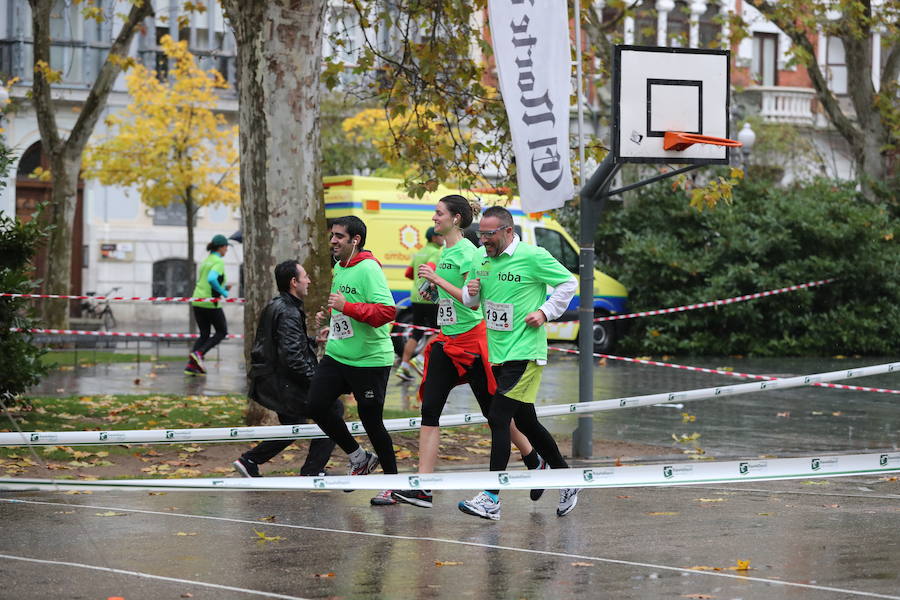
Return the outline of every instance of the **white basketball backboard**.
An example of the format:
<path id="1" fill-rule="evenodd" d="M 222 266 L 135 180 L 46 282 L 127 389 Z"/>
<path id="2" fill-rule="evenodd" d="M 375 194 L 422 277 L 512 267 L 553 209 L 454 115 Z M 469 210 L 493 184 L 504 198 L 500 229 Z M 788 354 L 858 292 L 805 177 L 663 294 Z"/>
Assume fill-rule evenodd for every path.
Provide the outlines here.
<path id="1" fill-rule="evenodd" d="M 725 138 L 729 138 L 730 51 L 620 45 L 615 47 L 613 70 L 613 104 L 612 151 L 617 162 L 710 164 L 728 164 L 728 147 L 696 143 L 681 151 L 663 150 L 663 139 L 666 131 L 676 131 Z"/>

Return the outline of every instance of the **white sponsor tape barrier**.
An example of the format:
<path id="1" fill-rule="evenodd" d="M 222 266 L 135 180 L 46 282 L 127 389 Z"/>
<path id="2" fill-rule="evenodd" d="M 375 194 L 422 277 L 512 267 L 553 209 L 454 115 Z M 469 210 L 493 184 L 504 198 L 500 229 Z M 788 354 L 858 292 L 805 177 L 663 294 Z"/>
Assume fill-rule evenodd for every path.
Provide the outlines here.
<path id="1" fill-rule="evenodd" d="M 800 458 L 756 459 L 722 462 L 676 463 L 637 466 L 501 471 L 354 476 L 234 478 L 150 479 L 79 481 L 13 478 L 0 479 L 0 491 L 59 490 L 242 490 L 263 490 L 364 489 L 369 490 L 402 489 L 454 490 L 483 489 L 519 490 L 537 488 L 603 488 L 694 485 L 885 474 L 900 471 L 900 452 L 890 452 L 839 456 L 827 455 Z"/>
<path id="2" fill-rule="evenodd" d="M 153 430 L 114 430 L 71 432 L 12 432 L 0 433 L 0 446 L 46 445 L 62 445 L 71 446 L 140 443 L 242 442 L 265 439 L 304 439 L 325 437 L 317 425 L 279 425 L 281 426 Z M 740 384 L 594 401 L 587 403 L 574 403 L 539 407 L 536 411 L 539 417 L 589 413 L 653 405 L 663 403 L 679 403 L 751 393 L 794 388 L 822 382 L 891 373 L 900 373 L 900 362 L 896 362 L 801 376 Z M 478 412 L 440 416 L 440 425 L 444 427 L 486 423 L 487 419 Z M 384 420 L 387 431 L 406 431 L 420 429 L 421 416 Z M 365 431 L 360 421 L 346 423 L 352 435 L 363 435 Z"/>

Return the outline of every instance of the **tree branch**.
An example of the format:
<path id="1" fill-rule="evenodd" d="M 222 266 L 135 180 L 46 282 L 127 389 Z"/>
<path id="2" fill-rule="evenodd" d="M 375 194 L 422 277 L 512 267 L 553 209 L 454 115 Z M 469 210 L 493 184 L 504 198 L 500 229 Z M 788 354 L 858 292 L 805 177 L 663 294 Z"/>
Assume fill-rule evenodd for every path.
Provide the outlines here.
<path id="1" fill-rule="evenodd" d="M 92 87 L 76 122 L 65 144 L 65 151 L 74 156 L 80 156 L 90 137 L 96 124 L 99 119 L 115 80 L 122 70 L 119 61 L 110 58 L 115 57 L 123 59 L 127 56 L 131 43 L 142 21 L 146 18 L 155 15 L 151 0 L 143 0 L 133 4 L 129 13 L 123 24 L 117 37 L 111 46 L 107 57 Z M 40 0 L 31 0 L 32 4 Z"/>

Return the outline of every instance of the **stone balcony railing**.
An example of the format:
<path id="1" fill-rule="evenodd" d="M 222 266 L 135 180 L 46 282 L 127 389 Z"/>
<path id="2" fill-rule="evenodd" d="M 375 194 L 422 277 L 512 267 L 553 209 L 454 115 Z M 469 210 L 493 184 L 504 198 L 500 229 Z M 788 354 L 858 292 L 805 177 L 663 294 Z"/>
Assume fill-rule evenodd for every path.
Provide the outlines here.
<path id="1" fill-rule="evenodd" d="M 759 114 L 766 122 L 813 126 L 818 122 L 816 110 L 816 92 L 811 88 L 771 86 L 753 86 L 745 89 L 746 93 L 759 97 Z"/>

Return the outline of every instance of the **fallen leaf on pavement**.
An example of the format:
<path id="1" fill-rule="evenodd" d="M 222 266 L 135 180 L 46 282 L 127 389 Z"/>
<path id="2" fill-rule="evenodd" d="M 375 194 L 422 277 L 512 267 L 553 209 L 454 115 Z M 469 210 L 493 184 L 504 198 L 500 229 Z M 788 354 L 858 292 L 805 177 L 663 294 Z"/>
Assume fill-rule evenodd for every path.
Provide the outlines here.
<path id="1" fill-rule="evenodd" d="M 108 511 L 100 513 L 95 513 L 96 516 L 110 517 L 117 516 L 126 516 L 127 513 L 119 513 L 112 511 Z"/>
<path id="2" fill-rule="evenodd" d="M 277 519 L 275 515 L 272 515 L 268 516 L 261 517 L 257 520 L 269 522 L 273 522 Z"/>
<path id="3" fill-rule="evenodd" d="M 463 563 L 464 562 L 454 561 L 434 561 L 436 566 L 440 567 L 447 566 L 453 566 L 462 565 Z"/>
<path id="4" fill-rule="evenodd" d="M 179 536 L 194 536 L 199 535 L 195 532 L 178 532 L 174 535 Z"/>
<path id="5" fill-rule="evenodd" d="M 263 532 L 255 530 L 254 531 L 258 537 L 258 542 L 261 543 L 273 541 L 281 541 L 286 539 L 280 536 L 268 536 Z"/>
<path id="6" fill-rule="evenodd" d="M 571 566 L 582 567 L 589 567 L 594 566 L 593 563 L 585 562 L 575 562 L 571 563 Z"/>
<path id="7" fill-rule="evenodd" d="M 700 600 L 713 599 L 717 596 L 706 594 L 702 594 L 698 593 L 696 594 L 682 594 L 681 597 L 684 598 L 696 599 Z"/>
<path id="8" fill-rule="evenodd" d="M 678 512 L 666 512 L 662 511 L 660 512 L 652 512 L 646 513 L 647 515 L 652 516 L 675 516 L 679 514 Z"/>
<path id="9" fill-rule="evenodd" d="M 697 498 L 696 500 L 702 503 L 708 503 L 723 502 L 726 500 L 723 498 Z"/>
<path id="10" fill-rule="evenodd" d="M 314 577 L 319 578 L 328 578 L 335 577 L 335 573 L 333 572 L 327 572 L 329 573 L 319 574 L 315 574 Z"/>

